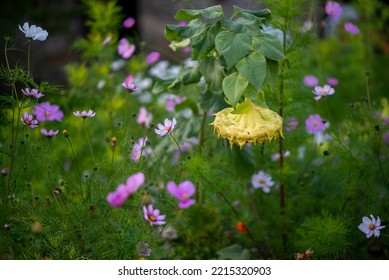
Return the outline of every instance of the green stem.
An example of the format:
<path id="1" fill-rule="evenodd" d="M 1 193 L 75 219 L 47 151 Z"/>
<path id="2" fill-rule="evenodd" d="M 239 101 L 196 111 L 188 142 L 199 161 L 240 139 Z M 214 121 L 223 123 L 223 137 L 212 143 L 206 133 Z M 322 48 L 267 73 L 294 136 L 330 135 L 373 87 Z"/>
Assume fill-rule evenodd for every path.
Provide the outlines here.
<path id="1" fill-rule="evenodd" d="M 86 127 L 86 119 L 84 119 L 84 129 L 88 143 L 91 154 L 92 157 L 95 165 L 97 165 L 96 159 L 95 159 L 92 148 L 90 140 Z"/>
<path id="2" fill-rule="evenodd" d="M 73 146 L 70 139 L 69 135 L 65 136 L 68 141 L 69 144 L 72 152 L 73 158 L 74 163 L 76 167 L 78 178 L 81 178 L 81 174 L 79 170 L 75 154 Z M 82 188 L 81 181 L 80 183 L 80 190 L 81 198 L 84 199 Z"/>
<path id="3" fill-rule="evenodd" d="M 27 69 L 29 75 L 30 73 L 30 54 L 31 44 L 31 40 L 32 39 L 28 40 L 28 46 L 27 61 Z"/>

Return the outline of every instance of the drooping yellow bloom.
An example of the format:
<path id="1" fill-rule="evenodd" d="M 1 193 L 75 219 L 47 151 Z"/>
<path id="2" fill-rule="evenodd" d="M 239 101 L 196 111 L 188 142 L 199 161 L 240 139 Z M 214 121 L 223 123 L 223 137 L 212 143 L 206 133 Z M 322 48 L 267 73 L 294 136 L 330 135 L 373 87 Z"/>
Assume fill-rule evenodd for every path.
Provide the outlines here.
<path id="1" fill-rule="evenodd" d="M 232 108 L 226 108 L 215 114 L 215 121 L 210 125 L 213 125 L 215 133 L 217 133 L 219 138 L 221 137 L 227 139 L 231 146 L 232 147 L 234 143 L 239 145 L 241 149 L 245 143 L 259 144 L 264 142 L 268 142 L 279 137 L 284 137 L 282 129 L 283 123 L 282 117 L 277 113 L 266 108 L 260 107 L 252 103 L 250 99 L 247 98 L 243 103 L 237 105 L 236 109 Z"/>

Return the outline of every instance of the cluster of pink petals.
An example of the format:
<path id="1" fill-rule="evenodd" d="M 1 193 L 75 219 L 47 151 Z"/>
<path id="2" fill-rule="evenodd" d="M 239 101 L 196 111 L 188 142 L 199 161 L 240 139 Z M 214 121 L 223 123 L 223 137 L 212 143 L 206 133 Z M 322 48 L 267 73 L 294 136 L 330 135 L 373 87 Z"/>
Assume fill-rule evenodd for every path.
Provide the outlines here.
<path id="1" fill-rule="evenodd" d="M 136 49 L 135 45 L 129 43 L 129 41 L 125 38 L 123 38 L 119 41 L 118 50 L 119 55 L 121 55 L 123 59 L 128 59 L 132 56 Z"/>
<path id="2" fill-rule="evenodd" d="M 360 33 L 360 31 L 358 27 L 352 23 L 350 22 L 348 22 L 344 24 L 344 28 L 347 33 L 354 35 L 356 35 Z"/>
<path id="3" fill-rule="evenodd" d="M 337 86 L 339 82 L 338 79 L 334 78 L 335 77 L 330 77 L 327 79 L 327 83 L 331 86 Z"/>
<path id="4" fill-rule="evenodd" d="M 189 207 L 194 204 L 195 204 L 195 200 L 190 198 L 195 194 L 196 189 L 194 185 L 191 181 L 187 180 L 184 181 L 177 185 L 173 181 L 169 181 L 166 186 L 168 193 L 174 197 L 179 200 L 179 202 L 178 207 L 184 209 Z"/>
<path id="5" fill-rule="evenodd" d="M 183 97 L 175 96 L 177 97 L 169 98 L 166 101 L 166 110 L 169 112 L 173 112 L 175 110 L 175 106 L 183 102 L 187 99 L 187 97 Z"/>
<path id="6" fill-rule="evenodd" d="M 87 113 L 85 110 L 80 113 L 80 111 L 77 111 L 73 112 L 74 115 L 78 117 L 80 117 L 84 119 L 91 117 L 94 117 L 96 113 L 90 109 Z"/>
<path id="7" fill-rule="evenodd" d="M 49 138 L 49 139 L 58 134 L 59 132 L 59 130 L 54 131 L 52 130 L 48 131 L 44 128 L 42 128 L 41 131 L 42 135 L 43 135 Z"/>
<path id="8" fill-rule="evenodd" d="M 154 129 L 155 133 L 161 136 L 163 136 L 167 134 L 170 134 L 173 130 L 177 122 L 175 118 L 172 119 L 174 120 L 170 120 L 166 118 L 164 121 L 164 124 L 160 124 L 159 122 L 158 126 L 157 124 L 158 128 Z"/>
<path id="9" fill-rule="evenodd" d="M 49 102 L 44 102 L 42 103 L 38 103 L 35 108 L 34 113 L 35 116 L 38 121 L 57 121 L 61 122 L 63 117 L 64 117 L 64 114 L 60 109 L 58 105 L 52 104 Z"/>
<path id="10" fill-rule="evenodd" d="M 137 162 L 139 161 L 142 155 L 147 156 L 153 154 L 153 152 L 152 148 L 147 146 L 148 137 L 142 137 L 138 139 L 138 140 L 133 146 L 133 148 L 130 157 L 132 161 Z"/>
<path id="11" fill-rule="evenodd" d="M 154 51 L 150 53 L 149 53 L 147 57 L 146 58 L 146 63 L 149 64 L 153 64 L 158 61 L 160 57 L 160 53 L 155 51 Z"/>
<path id="12" fill-rule="evenodd" d="M 23 91 L 23 89 L 21 90 L 24 95 L 38 99 L 43 96 L 45 95 L 41 93 L 37 90 L 39 89 L 33 89 L 25 88 Z"/>
<path id="13" fill-rule="evenodd" d="M 313 114 L 315 115 L 311 115 L 305 120 L 306 128 L 307 132 L 311 134 L 316 134 L 316 133 L 324 131 L 326 128 L 326 127 L 323 120 L 319 114 Z"/>
<path id="14" fill-rule="evenodd" d="M 137 119 L 137 123 L 141 125 L 143 125 L 147 128 L 149 128 L 152 120 L 152 114 L 148 112 L 146 108 L 142 106 L 139 111 Z"/>
<path id="15" fill-rule="evenodd" d="M 262 171 L 259 171 L 252 176 L 251 181 L 252 184 L 254 188 L 262 188 L 262 190 L 266 193 L 270 192 L 270 188 L 274 186 L 274 182 L 272 180 L 272 176 Z"/>
<path id="16" fill-rule="evenodd" d="M 151 204 L 146 207 L 147 206 L 143 206 L 143 211 L 144 217 L 146 221 L 150 222 L 150 225 L 163 225 L 167 222 L 165 222 L 166 216 L 160 214 L 160 210 L 158 209 L 154 209 L 153 205 Z"/>
<path id="17" fill-rule="evenodd" d="M 38 121 L 33 119 L 33 116 L 27 112 L 24 112 L 22 118 L 21 116 L 21 120 L 25 126 L 28 126 L 32 128 L 36 128 L 38 123 Z"/>
<path id="18" fill-rule="evenodd" d="M 145 180 L 145 176 L 144 173 L 140 172 L 130 176 L 126 181 L 126 184 L 120 184 L 114 192 L 110 192 L 107 196 L 107 200 L 109 204 L 113 207 L 120 207 L 124 205 L 126 201 L 129 196 L 137 191 L 139 187 L 143 184 Z"/>
<path id="19" fill-rule="evenodd" d="M 316 76 L 312 75 L 306 75 L 305 77 L 304 75 L 303 82 L 306 87 L 313 87 L 318 85 L 318 78 Z"/>
<path id="20" fill-rule="evenodd" d="M 285 129 L 287 132 L 291 132 L 292 131 L 298 126 L 299 122 L 294 118 L 287 118 L 286 121 L 286 125 Z"/>
<path id="21" fill-rule="evenodd" d="M 134 18 L 130 17 L 126 19 L 123 22 L 123 27 L 127 28 L 131 28 L 135 25 L 135 21 L 136 22 Z"/>
<path id="22" fill-rule="evenodd" d="M 341 14 L 342 14 L 343 10 L 341 7 L 341 5 L 339 3 L 331 1 L 328 1 L 325 6 L 326 13 L 335 21 L 337 21 Z"/>

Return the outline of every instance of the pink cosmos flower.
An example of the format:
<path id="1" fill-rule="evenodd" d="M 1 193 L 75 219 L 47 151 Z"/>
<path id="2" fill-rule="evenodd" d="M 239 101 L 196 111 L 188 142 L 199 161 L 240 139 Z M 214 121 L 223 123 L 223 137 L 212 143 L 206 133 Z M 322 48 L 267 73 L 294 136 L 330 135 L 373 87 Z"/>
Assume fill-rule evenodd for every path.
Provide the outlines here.
<path id="1" fill-rule="evenodd" d="M 146 63 L 149 64 L 153 64 L 158 61 L 160 57 L 160 53 L 155 51 L 154 51 L 150 53 L 149 53 L 146 59 Z"/>
<path id="2" fill-rule="evenodd" d="M 337 79 L 333 77 L 329 77 L 327 80 L 327 83 L 331 86 L 335 86 L 339 84 L 337 83 L 339 83 Z"/>
<path id="3" fill-rule="evenodd" d="M 134 84 L 130 83 L 131 84 L 124 82 L 123 81 L 122 86 L 125 88 L 131 91 L 132 92 L 139 92 L 140 90 L 140 88 L 135 86 Z"/>
<path id="4" fill-rule="evenodd" d="M 41 27 L 34 25 L 29 26 L 29 22 L 25 22 L 22 28 L 19 24 L 19 28 L 25 35 L 25 37 L 30 38 L 31 38 L 34 40 L 44 41 L 46 40 L 48 36 L 48 32 L 47 31 L 42 29 Z"/>
<path id="5" fill-rule="evenodd" d="M 102 45 L 106 45 L 107 44 L 112 40 L 112 36 L 107 36 L 102 43 Z"/>
<path id="6" fill-rule="evenodd" d="M 175 108 L 176 105 L 181 103 L 187 99 L 187 97 L 181 97 L 177 96 L 175 97 L 166 99 L 166 109 L 168 112 L 172 112 L 176 109 Z"/>
<path id="7" fill-rule="evenodd" d="M 285 130 L 288 132 L 291 132 L 292 131 L 298 126 L 299 122 L 294 118 L 287 118 L 286 121 L 286 126 Z"/>
<path id="8" fill-rule="evenodd" d="M 342 9 L 339 3 L 331 1 L 328 1 L 325 6 L 326 13 L 336 22 L 342 13 Z"/>
<path id="9" fill-rule="evenodd" d="M 315 86 L 314 90 L 312 92 L 317 96 L 315 97 L 314 98 L 317 102 L 321 97 L 334 94 L 335 92 L 335 90 L 329 85 L 325 84 L 323 87 L 319 86 Z"/>
<path id="10" fill-rule="evenodd" d="M 152 120 L 152 114 L 148 112 L 146 108 L 142 106 L 139 111 L 137 119 L 137 123 L 141 125 L 143 125 L 147 128 L 149 128 Z"/>
<path id="11" fill-rule="evenodd" d="M 120 184 L 114 192 L 110 192 L 107 196 L 107 200 L 109 204 L 113 207 L 121 207 L 125 203 L 127 198 L 132 194 L 136 192 L 140 186 L 144 183 L 145 179 L 145 177 L 144 173 L 140 172 L 139 172 L 132 175 L 126 180 L 126 184 Z"/>
<path id="12" fill-rule="evenodd" d="M 123 22 L 123 27 L 128 28 L 130 28 L 134 26 L 136 21 L 135 20 L 134 18 L 130 17 L 126 19 Z"/>
<path id="13" fill-rule="evenodd" d="M 121 55 L 123 59 L 128 59 L 132 56 L 135 51 L 136 50 L 135 45 L 130 44 L 128 40 L 125 38 L 123 38 L 119 41 L 118 50 L 119 55 Z"/>
<path id="14" fill-rule="evenodd" d="M 42 135 L 43 135 L 50 139 L 51 138 L 59 133 L 59 130 L 54 131 L 52 130 L 48 131 L 44 128 L 42 129 L 41 130 Z"/>
<path id="15" fill-rule="evenodd" d="M 21 120 L 25 126 L 30 126 L 28 127 L 34 128 L 38 126 L 38 121 L 33 119 L 33 116 L 32 115 L 27 113 L 28 112 L 24 112 L 23 116 L 22 116 Z"/>
<path id="16" fill-rule="evenodd" d="M 6 176 L 8 174 L 9 170 L 7 167 L 3 167 L 1 170 L 1 174 L 4 176 Z"/>
<path id="17" fill-rule="evenodd" d="M 370 215 L 371 219 L 367 218 L 369 217 L 364 217 L 362 218 L 362 222 L 358 227 L 365 235 L 366 233 L 366 238 L 369 238 L 373 236 L 373 235 L 378 238 L 380 235 L 380 230 L 384 228 L 385 228 L 385 226 L 381 226 L 381 222 L 379 217 L 377 215 L 377 221 L 372 214 Z"/>
<path id="18" fill-rule="evenodd" d="M 153 154 L 153 152 L 152 148 L 147 146 L 148 137 L 142 137 L 138 139 L 138 140 L 133 146 L 132 151 L 130 157 L 132 161 L 137 162 L 139 161 L 142 155 L 146 156 L 152 154 Z"/>
<path id="19" fill-rule="evenodd" d="M 37 120 L 40 121 L 53 121 L 55 120 L 61 122 L 64 115 L 62 111 L 60 109 L 58 105 L 51 104 L 50 102 L 42 102 L 44 103 L 37 104 L 35 108 L 34 115 L 35 115 Z"/>
<path id="20" fill-rule="evenodd" d="M 177 186 L 174 181 L 169 181 L 166 186 L 168 193 L 179 200 L 180 201 L 178 207 L 182 209 L 188 208 L 196 202 L 195 200 L 190 198 L 190 197 L 194 195 L 196 190 L 194 185 L 191 181 L 187 180 L 185 180 Z"/>
<path id="21" fill-rule="evenodd" d="M 265 193 L 271 192 L 270 191 L 270 186 L 271 188 L 274 184 L 274 183 L 271 176 L 262 171 L 259 171 L 252 176 L 251 181 L 252 184 L 254 188 L 262 188 Z"/>
<path id="22" fill-rule="evenodd" d="M 323 131 L 327 128 L 326 127 L 323 121 L 323 120 L 319 114 L 314 114 L 316 115 L 311 115 L 305 120 L 306 128 L 307 132 L 311 134 L 315 134 L 319 132 Z"/>
<path id="23" fill-rule="evenodd" d="M 24 95 L 36 98 L 37 99 L 38 99 L 43 96 L 45 95 L 41 93 L 37 90 L 39 89 L 33 89 L 25 88 L 23 91 L 23 89 L 21 90 Z"/>
<path id="24" fill-rule="evenodd" d="M 151 204 L 146 207 L 147 206 L 143 206 L 143 209 L 144 217 L 146 220 L 146 221 L 150 222 L 150 225 L 163 225 L 167 222 L 165 222 L 166 216 L 164 215 L 160 215 L 160 210 L 158 209 L 154 209 L 152 204 Z"/>
<path id="25" fill-rule="evenodd" d="M 74 115 L 78 117 L 80 117 L 84 119 L 86 119 L 90 117 L 94 117 L 96 113 L 90 109 L 87 113 L 84 109 L 84 111 L 80 113 L 80 111 L 77 111 L 73 112 Z"/>
<path id="26" fill-rule="evenodd" d="M 177 122 L 175 118 L 174 117 L 172 121 L 166 118 L 164 121 L 164 125 L 160 124 L 160 123 L 156 126 L 158 126 L 158 129 L 154 129 L 155 133 L 161 136 L 163 136 L 167 134 L 170 134 L 173 130 Z"/>
<path id="27" fill-rule="evenodd" d="M 303 82 L 306 87 L 313 87 L 317 85 L 318 83 L 318 78 L 316 76 L 312 75 L 306 75 L 305 77 L 304 75 Z"/>
<path id="28" fill-rule="evenodd" d="M 360 31 L 358 27 L 352 23 L 350 22 L 348 22 L 344 24 L 344 28 L 347 33 L 354 35 L 356 35 L 360 33 Z"/>

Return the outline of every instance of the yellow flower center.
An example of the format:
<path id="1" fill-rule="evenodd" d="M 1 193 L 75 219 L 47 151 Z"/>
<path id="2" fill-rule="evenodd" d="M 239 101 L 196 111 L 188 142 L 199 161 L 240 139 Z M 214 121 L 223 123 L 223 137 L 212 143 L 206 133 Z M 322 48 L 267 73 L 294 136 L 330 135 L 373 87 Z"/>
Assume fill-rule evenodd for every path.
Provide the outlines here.
<path id="1" fill-rule="evenodd" d="M 52 114 L 48 111 L 45 111 L 45 116 L 48 117 Z"/>
<path id="2" fill-rule="evenodd" d="M 326 90 L 322 89 L 321 92 L 322 95 L 324 95 L 328 92 Z"/>
<path id="3" fill-rule="evenodd" d="M 182 197 L 183 200 L 185 200 L 189 199 L 189 196 L 187 194 L 183 194 Z"/>
<path id="4" fill-rule="evenodd" d="M 156 221 L 156 217 L 153 215 L 149 215 L 149 219 L 152 221 Z"/>
<path id="5" fill-rule="evenodd" d="M 264 179 L 260 179 L 259 183 L 261 184 L 265 184 L 265 180 Z"/>
<path id="6" fill-rule="evenodd" d="M 369 227 L 370 230 L 374 230 L 375 229 L 375 225 L 374 224 L 370 224 Z"/>
<path id="7" fill-rule="evenodd" d="M 282 127 L 283 121 L 282 117 L 269 109 L 258 106 L 252 103 L 250 99 L 247 98 L 243 103 L 237 105 L 236 111 L 233 107 L 223 109 L 223 110 L 215 114 L 215 119 L 213 123 L 210 124 L 214 126 L 215 133 L 217 133 L 219 138 L 221 137 L 227 139 L 232 147 L 234 143 L 239 145 L 241 149 L 243 145 L 247 143 L 260 144 L 264 142 L 268 142 L 279 137 L 283 137 Z"/>
<path id="8" fill-rule="evenodd" d="M 30 123 L 32 122 L 28 119 L 24 119 L 24 123 L 28 125 L 32 124 Z"/>
<path id="9" fill-rule="evenodd" d="M 170 132 L 171 128 L 172 127 L 167 127 L 164 129 L 168 132 Z"/>

